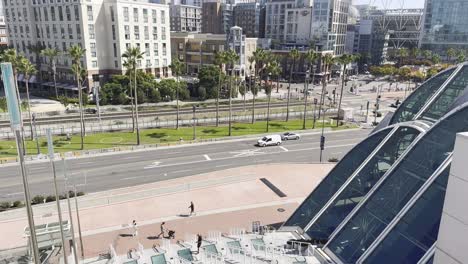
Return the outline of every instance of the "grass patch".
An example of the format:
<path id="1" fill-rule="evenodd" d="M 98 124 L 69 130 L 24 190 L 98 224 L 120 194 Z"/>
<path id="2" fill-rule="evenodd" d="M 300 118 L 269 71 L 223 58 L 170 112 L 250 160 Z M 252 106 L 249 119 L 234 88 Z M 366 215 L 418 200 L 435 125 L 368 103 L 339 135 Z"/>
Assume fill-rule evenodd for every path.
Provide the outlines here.
<path id="1" fill-rule="evenodd" d="M 87 150 L 129 146 L 136 145 L 136 134 L 129 132 L 108 132 L 106 133 L 90 134 L 85 137 L 84 149 Z M 141 131 L 141 144 L 151 144 L 177 142 L 181 140 L 190 142 L 193 138 L 193 127 L 181 127 L 177 130 L 174 128 L 167 128 L 145 129 Z M 266 133 L 266 121 L 261 121 L 254 124 L 242 123 L 234 123 L 232 129 L 232 136 L 239 136 Z M 59 153 L 80 150 L 80 137 L 78 134 L 72 136 L 69 142 L 65 136 L 54 136 L 54 144 L 55 152 Z M 224 137 L 228 137 L 228 126 L 224 125 L 219 127 L 209 126 L 197 126 L 196 131 L 197 139 L 210 139 Z M 273 133 L 289 131 L 298 131 L 302 129 L 302 120 L 290 120 L 289 122 L 279 121 L 271 121 L 270 126 L 269 133 Z M 0 158 L 16 157 L 17 155 L 15 140 L 4 140 L 0 142 Z M 27 155 L 36 155 L 37 151 L 36 142 L 26 139 Z M 47 151 L 47 143 L 45 138 L 40 138 L 39 142 L 40 152 L 46 155 Z M 335 130 L 355 128 L 358 126 L 352 125 L 346 125 L 338 127 L 331 126 Z M 313 124 L 310 119 L 306 125 L 307 129 L 311 129 Z M 315 128 L 321 128 L 321 123 L 317 122 Z M 324 127 L 330 127 L 327 122 Z"/>

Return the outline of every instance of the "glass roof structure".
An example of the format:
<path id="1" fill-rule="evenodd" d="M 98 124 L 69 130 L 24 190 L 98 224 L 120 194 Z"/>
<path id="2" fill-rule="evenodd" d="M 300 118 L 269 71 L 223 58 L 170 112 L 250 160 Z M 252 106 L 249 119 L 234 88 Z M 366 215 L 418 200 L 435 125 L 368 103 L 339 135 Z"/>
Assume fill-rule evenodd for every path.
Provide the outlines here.
<path id="1" fill-rule="evenodd" d="M 304 231 L 303 237 L 312 241 L 335 263 L 345 264 L 364 263 L 400 263 L 407 264 L 432 263 L 438 234 L 456 134 L 468 131 L 468 64 L 462 64 L 440 73 L 423 84 L 404 101 L 390 119 L 390 125 L 375 131 L 347 154 L 311 193 L 285 223 L 283 227 L 298 227 Z"/>

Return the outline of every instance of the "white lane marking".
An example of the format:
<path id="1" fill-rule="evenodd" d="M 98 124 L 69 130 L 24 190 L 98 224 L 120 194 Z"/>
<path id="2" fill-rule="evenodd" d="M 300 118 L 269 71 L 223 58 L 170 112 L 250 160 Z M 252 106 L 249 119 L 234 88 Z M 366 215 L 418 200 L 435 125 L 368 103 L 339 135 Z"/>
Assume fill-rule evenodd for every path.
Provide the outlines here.
<path id="1" fill-rule="evenodd" d="M 159 167 L 159 166 L 161 163 L 160 161 L 156 161 L 151 164 L 153 165 L 145 166 L 144 169 L 149 169 Z"/>
<path id="2" fill-rule="evenodd" d="M 92 164 L 95 162 L 84 162 L 80 163 L 76 163 L 76 165 L 81 165 Z"/>
<path id="3" fill-rule="evenodd" d="M 223 164 L 225 165 L 220 165 L 214 166 L 217 168 L 226 167 L 232 165 L 230 164 Z"/>
<path id="4" fill-rule="evenodd" d="M 131 156 L 127 157 L 120 158 L 124 160 L 131 159 L 139 158 L 139 156 Z"/>
<path id="5" fill-rule="evenodd" d="M 129 180 L 138 179 L 148 177 L 150 176 L 137 176 L 135 177 L 130 177 L 118 179 L 122 181 Z"/>
<path id="6" fill-rule="evenodd" d="M 205 154 L 204 156 L 206 160 L 210 161 L 212 159 L 207 155 Z"/>
<path id="7" fill-rule="evenodd" d="M 21 195 L 24 193 L 22 192 L 16 192 L 18 193 L 13 193 L 7 194 L 4 196 L 14 196 Z"/>
<path id="8" fill-rule="evenodd" d="M 284 150 L 286 152 L 290 151 L 286 148 L 282 146 L 279 147 Z"/>
<path id="9" fill-rule="evenodd" d="M 232 157 L 242 157 L 258 155 L 265 154 L 264 152 L 260 152 L 261 149 L 246 149 L 248 150 L 244 150 L 238 151 L 230 152 L 230 154 L 236 154 Z"/>
<path id="10" fill-rule="evenodd" d="M 192 171 L 191 169 L 186 169 L 188 170 L 182 170 L 171 172 L 174 173 L 180 173 Z"/>
<path id="11" fill-rule="evenodd" d="M 257 163 L 265 163 L 273 161 L 270 159 L 268 160 L 258 160 Z"/>

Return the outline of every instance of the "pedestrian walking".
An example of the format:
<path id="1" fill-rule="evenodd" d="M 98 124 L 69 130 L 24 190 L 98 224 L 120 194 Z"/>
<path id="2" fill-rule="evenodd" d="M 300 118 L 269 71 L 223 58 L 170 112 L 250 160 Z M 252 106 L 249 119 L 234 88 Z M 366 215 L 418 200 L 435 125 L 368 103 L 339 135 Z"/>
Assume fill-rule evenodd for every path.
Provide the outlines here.
<path id="1" fill-rule="evenodd" d="M 191 200 L 190 206 L 188 207 L 190 210 L 190 215 L 191 217 L 193 213 L 194 215 L 194 204 Z"/>
<path id="2" fill-rule="evenodd" d="M 200 248 L 202 244 L 202 236 L 199 234 L 197 234 L 197 253 L 201 252 L 200 251 Z"/>
<path id="3" fill-rule="evenodd" d="M 138 232 L 136 220 L 133 220 L 132 225 L 133 230 L 133 234 L 132 236 L 134 237 L 138 235 Z"/>
<path id="4" fill-rule="evenodd" d="M 157 236 L 157 238 L 160 238 L 162 236 L 164 239 L 165 229 L 165 222 L 162 222 L 160 226 L 160 232 Z"/>

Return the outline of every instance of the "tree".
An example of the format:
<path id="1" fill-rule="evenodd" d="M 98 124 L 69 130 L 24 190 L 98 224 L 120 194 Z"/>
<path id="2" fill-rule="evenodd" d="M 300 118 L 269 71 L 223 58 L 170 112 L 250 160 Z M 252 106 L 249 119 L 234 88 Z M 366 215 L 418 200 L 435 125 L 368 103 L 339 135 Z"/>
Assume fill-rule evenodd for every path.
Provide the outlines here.
<path id="1" fill-rule="evenodd" d="M 430 60 L 432 55 L 432 52 L 429 50 L 423 50 L 422 53 L 423 57 L 427 60 Z"/>
<path id="2" fill-rule="evenodd" d="M 332 54 L 327 54 L 322 58 L 322 62 L 324 69 L 322 84 L 322 91 L 319 108 L 319 119 L 322 108 L 323 103 L 324 104 L 326 88 L 327 86 L 327 78 L 330 67 L 332 66 L 335 61 L 335 59 Z"/>
<path id="3" fill-rule="evenodd" d="M 410 51 L 410 55 L 414 61 L 415 60 L 416 60 L 421 52 L 421 50 L 415 47 L 416 48 L 412 48 Z"/>
<path id="4" fill-rule="evenodd" d="M 441 61 L 440 55 L 437 54 L 433 54 L 431 59 L 434 64 L 439 64 Z"/>
<path id="5" fill-rule="evenodd" d="M 399 64 L 400 66 L 403 65 L 405 59 L 409 56 L 409 52 L 408 49 L 404 48 L 400 48 L 398 51 L 397 56 L 399 59 Z"/>
<path id="6" fill-rule="evenodd" d="M 337 127 L 339 126 L 340 114 L 342 101 L 344 89 L 344 87 L 346 79 L 346 75 L 347 65 L 351 63 L 356 61 L 357 57 L 351 54 L 344 54 L 338 58 L 338 62 L 339 62 L 343 65 L 342 84 L 340 92 L 340 96 L 338 108 L 337 119 Z"/>
<path id="7" fill-rule="evenodd" d="M 448 48 L 446 52 L 447 57 L 447 61 L 450 62 L 452 61 L 452 58 L 456 56 L 456 52 L 455 49 L 451 48 Z"/>
<path id="8" fill-rule="evenodd" d="M 6 97 L 0 97 L 0 109 L 4 112 L 8 112 L 8 109 Z"/>
<path id="9" fill-rule="evenodd" d="M 223 72 L 222 72 L 221 68 L 213 65 L 206 65 L 201 68 L 198 74 L 198 78 L 199 80 L 198 85 L 205 88 L 206 94 L 206 99 L 217 99 L 219 92 L 219 87 L 225 77 Z"/>
<path id="10" fill-rule="evenodd" d="M 268 71 L 270 75 L 271 73 L 272 78 L 274 77 L 276 80 L 277 86 L 277 90 L 279 86 L 279 79 L 281 75 L 282 71 L 282 68 L 279 62 L 274 58 L 276 60 L 274 60 L 270 63 Z M 272 82 L 273 82 L 273 80 L 269 80 Z"/>
<path id="11" fill-rule="evenodd" d="M 61 53 L 57 49 L 53 48 L 49 48 L 42 50 L 40 54 L 43 56 L 47 57 L 49 61 L 49 66 L 52 72 L 53 76 L 54 87 L 56 99 L 58 99 L 58 92 L 56 82 L 56 59 Z"/>
<path id="12" fill-rule="evenodd" d="M 271 82 L 272 84 L 271 78 L 272 72 L 276 71 L 276 67 L 278 67 L 279 66 L 275 65 L 275 62 L 272 63 L 267 65 L 266 69 L 267 77 L 264 87 L 265 91 L 265 95 L 266 94 L 268 99 L 267 108 L 267 117 L 266 128 L 266 132 L 269 132 L 270 111 L 271 99 L 272 87 Z"/>
<path id="13" fill-rule="evenodd" d="M 229 97 L 229 136 L 232 136 L 232 99 L 233 95 L 232 78 L 235 77 L 235 69 L 234 69 L 236 64 L 239 60 L 240 58 L 238 54 L 233 50 L 227 50 L 225 54 L 226 61 L 230 68 L 229 83 L 229 93 L 228 91 Z"/>
<path id="14" fill-rule="evenodd" d="M 173 74 L 175 75 L 177 79 L 176 98 L 176 129 L 180 128 L 179 127 L 179 87 L 178 87 L 180 83 L 180 76 L 184 67 L 184 63 L 181 62 L 176 58 L 172 60 L 172 64 L 170 66 L 171 69 Z"/>
<path id="15" fill-rule="evenodd" d="M 289 84 L 288 88 L 287 99 L 287 103 L 286 122 L 290 121 L 289 120 L 289 108 L 290 100 L 291 84 L 293 76 L 293 71 L 294 71 L 297 59 L 299 59 L 300 55 L 299 51 L 297 49 L 293 49 L 289 52 L 289 56 L 292 60 L 292 64 L 290 70 Z"/>
<path id="16" fill-rule="evenodd" d="M 462 49 L 458 50 L 456 55 L 457 57 L 457 63 L 463 63 L 465 61 L 466 57 L 464 50 L 460 50 Z"/>
<path id="17" fill-rule="evenodd" d="M 219 68 L 218 78 L 218 82 L 216 96 L 216 127 L 220 126 L 219 125 L 219 103 L 223 77 L 223 68 L 226 62 L 226 53 L 224 52 L 216 52 L 215 57 L 214 64 L 218 66 Z"/>
<path id="18" fill-rule="evenodd" d="M 141 141 L 140 136 L 139 124 L 138 105 L 138 99 L 137 76 L 137 62 L 138 64 L 141 59 L 143 59 L 144 52 L 141 52 L 139 47 L 128 47 L 126 51 L 122 54 L 122 56 L 126 61 L 129 66 L 131 66 L 131 70 L 133 71 L 134 98 L 135 106 L 135 122 L 137 138 L 137 145 L 140 145 Z"/>
<path id="19" fill-rule="evenodd" d="M 39 72 L 41 70 L 42 64 L 41 56 L 42 51 L 46 48 L 41 42 L 37 42 L 37 44 L 35 45 L 31 45 L 27 46 L 27 49 L 36 55 L 34 59 L 36 64 L 36 68 Z M 41 76 L 39 73 L 38 77 L 39 80 Z"/>
<path id="20" fill-rule="evenodd" d="M 253 79 L 253 85 L 251 88 L 253 97 L 252 104 L 252 124 L 256 123 L 255 122 L 255 107 L 256 97 L 258 94 L 259 89 L 256 81 L 257 81 L 256 77 L 257 77 L 258 70 L 262 64 L 265 56 L 265 52 L 262 48 L 257 48 L 253 53 L 253 54 L 249 59 L 251 66 L 253 62 L 254 64 Z M 260 79 L 260 84 L 261 82 L 261 77 Z"/>
<path id="21" fill-rule="evenodd" d="M 29 118 L 29 120 L 31 140 L 34 140 L 33 132 L 32 119 L 31 108 L 30 101 L 29 84 L 29 80 L 30 76 L 36 73 L 37 71 L 35 67 L 28 59 L 24 58 L 22 58 L 19 62 L 19 66 L 18 68 L 19 72 L 23 73 L 24 77 L 25 84 L 27 97 L 27 106 Z"/>
<path id="22" fill-rule="evenodd" d="M 81 150 L 85 149 L 84 148 L 85 125 L 84 120 L 83 102 L 82 79 L 83 70 L 81 64 L 81 60 L 85 53 L 85 49 L 83 49 L 77 45 L 73 45 L 68 50 L 68 54 L 72 59 L 72 70 L 75 75 L 75 77 L 77 84 L 79 100 L 80 122 L 80 130 L 81 146 Z"/>

